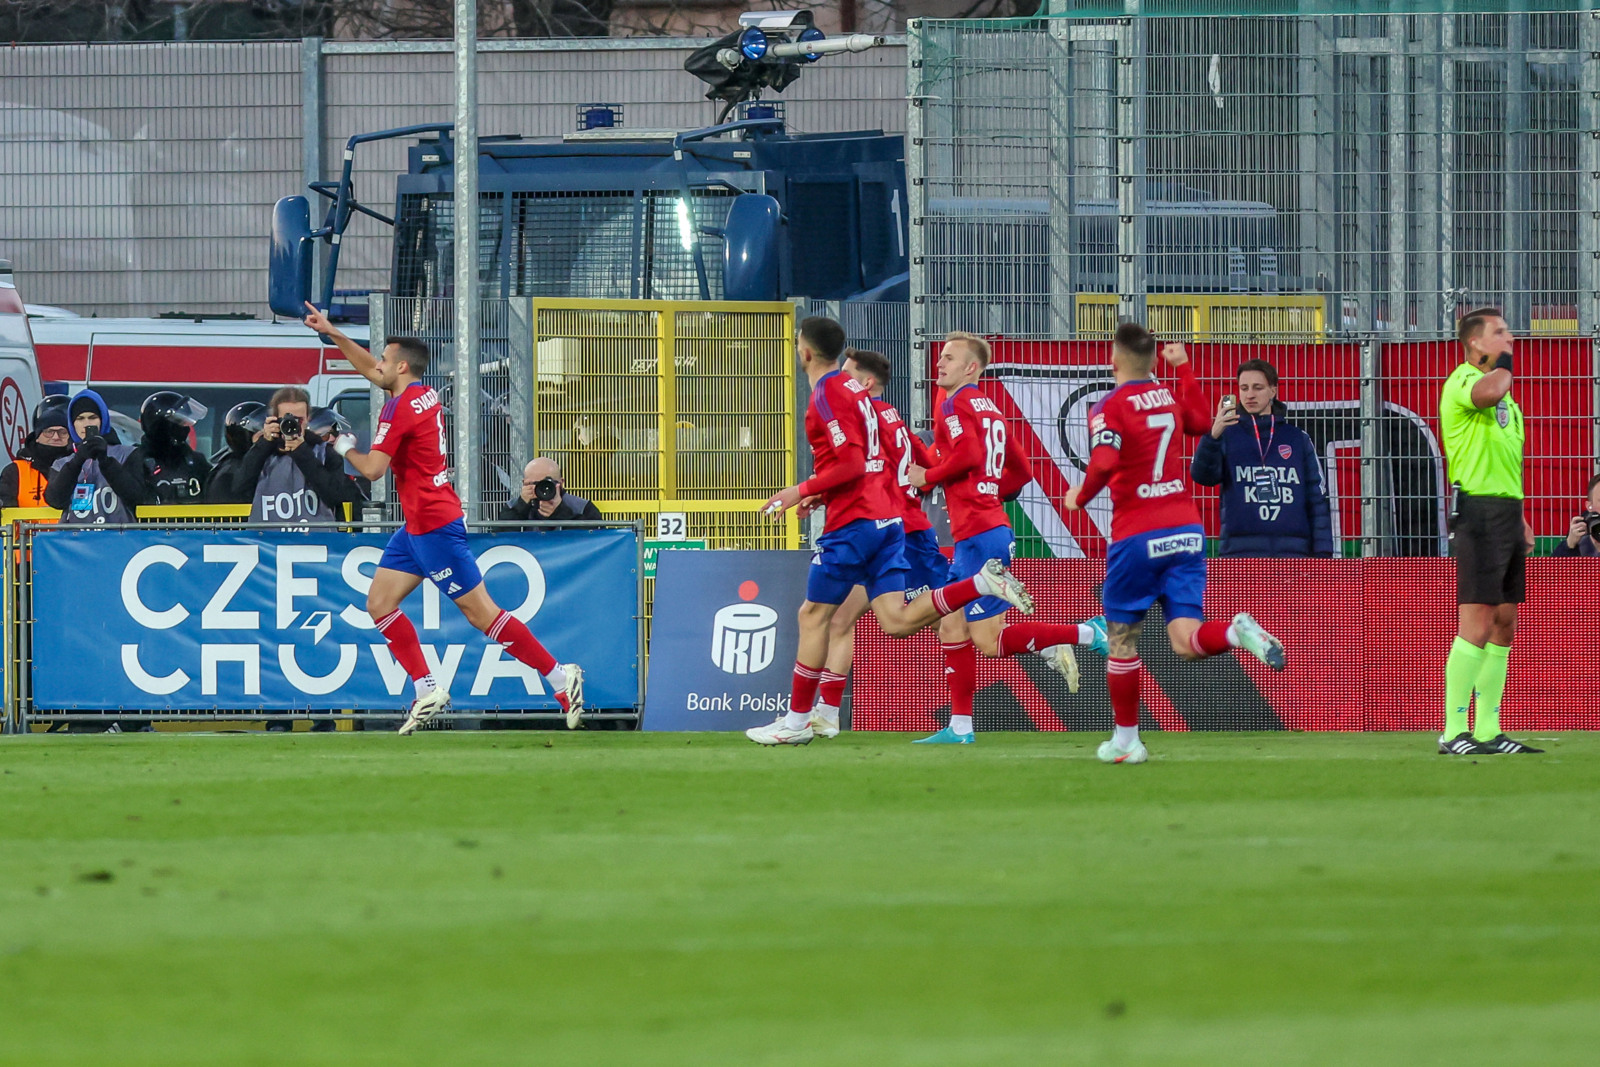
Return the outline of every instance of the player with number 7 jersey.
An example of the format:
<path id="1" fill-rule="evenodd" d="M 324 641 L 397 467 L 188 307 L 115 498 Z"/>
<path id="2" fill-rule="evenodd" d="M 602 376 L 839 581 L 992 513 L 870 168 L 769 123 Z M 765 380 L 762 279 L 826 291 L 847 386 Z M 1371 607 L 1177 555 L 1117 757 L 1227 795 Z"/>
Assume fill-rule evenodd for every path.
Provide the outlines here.
<path id="1" fill-rule="evenodd" d="M 1209 431 L 1211 417 L 1183 344 L 1167 343 L 1160 354 L 1174 373 L 1174 387 L 1154 378 L 1157 341 L 1139 324 L 1124 323 L 1116 332 L 1110 351 L 1116 387 L 1091 408 L 1089 422 L 1091 455 L 1083 483 L 1070 489 L 1061 504 L 1070 511 L 1084 506 L 1109 485 L 1113 511 L 1102 601 L 1108 623 L 1108 689 L 1115 727 L 1114 736 L 1099 747 L 1098 758 L 1107 763 L 1143 763 L 1149 756 L 1139 736 L 1140 674 L 1138 640 L 1147 610 L 1161 606 L 1171 647 L 1179 657 L 1193 661 L 1243 647 L 1276 671 L 1284 668 L 1283 646 L 1247 613 L 1235 614 L 1232 623 L 1204 620 L 1205 578 L 1204 531 L 1186 480 L 1181 435 L 1199 436 Z"/>

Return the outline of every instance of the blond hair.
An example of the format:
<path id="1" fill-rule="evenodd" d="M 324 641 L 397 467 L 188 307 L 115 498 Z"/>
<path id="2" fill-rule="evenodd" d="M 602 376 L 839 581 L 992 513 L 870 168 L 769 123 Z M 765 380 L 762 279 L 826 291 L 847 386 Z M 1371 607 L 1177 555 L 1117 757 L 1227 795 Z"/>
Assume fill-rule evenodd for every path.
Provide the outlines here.
<path id="1" fill-rule="evenodd" d="M 968 349 L 978 360 L 981 366 L 986 368 L 990 362 L 992 354 L 990 345 L 985 339 L 973 333 L 964 331 L 953 331 L 946 335 L 945 342 L 960 342 L 966 345 Z"/>

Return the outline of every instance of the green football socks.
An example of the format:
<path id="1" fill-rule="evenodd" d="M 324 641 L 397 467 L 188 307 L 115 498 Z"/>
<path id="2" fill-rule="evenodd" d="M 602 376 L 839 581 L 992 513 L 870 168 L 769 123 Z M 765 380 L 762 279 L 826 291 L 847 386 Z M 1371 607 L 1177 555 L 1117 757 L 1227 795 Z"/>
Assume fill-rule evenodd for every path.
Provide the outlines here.
<path id="1" fill-rule="evenodd" d="M 1500 735 L 1500 708 L 1507 680 L 1509 647 L 1490 643 L 1483 648 L 1483 657 L 1476 681 L 1476 703 L 1474 737 L 1480 741 L 1488 741 Z"/>
<path id="2" fill-rule="evenodd" d="M 1445 669 L 1445 716 L 1444 737 L 1453 738 L 1469 729 L 1468 713 L 1474 689 L 1478 682 L 1486 652 L 1457 635 L 1448 654 Z M 1503 668 L 1500 678 L 1502 687 L 1504 683 Z"/>

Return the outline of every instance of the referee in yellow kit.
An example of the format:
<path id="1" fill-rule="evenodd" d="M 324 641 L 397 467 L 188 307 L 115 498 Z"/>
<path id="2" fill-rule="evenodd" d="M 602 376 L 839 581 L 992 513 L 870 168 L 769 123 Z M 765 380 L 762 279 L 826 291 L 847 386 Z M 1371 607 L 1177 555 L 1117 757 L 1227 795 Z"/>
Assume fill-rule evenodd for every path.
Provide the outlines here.
<path id="1" fill-rule="evenodd" d="M 1524 435 L 1523 414 L 1511 395 L 1513 336 L 1499 309 L 1474 310 L 1459 321 L 1458 336 L 1465 358 L 1445 382 L 1439 408 L 1443 442 L 1454 490 L 1450 532 L 1451 554 L 1456 560 L 1459 623 L 1445 667 L 1445 726 L 1439 741 L 1439 753 L 1461 755 L 1536 753 L 1541 751 L 1505 736 L 1499 726 L 1500 706 L 1506 683 L 1509 651 L 1515 632 L 1519 604 L 1525 600 L 1525 560 L 1534 543 L 1533 532 L 1523 514 L 1522 470 Z M 1469 714 L 1476 693 L 1476 721 L 1469 729 Z"/>

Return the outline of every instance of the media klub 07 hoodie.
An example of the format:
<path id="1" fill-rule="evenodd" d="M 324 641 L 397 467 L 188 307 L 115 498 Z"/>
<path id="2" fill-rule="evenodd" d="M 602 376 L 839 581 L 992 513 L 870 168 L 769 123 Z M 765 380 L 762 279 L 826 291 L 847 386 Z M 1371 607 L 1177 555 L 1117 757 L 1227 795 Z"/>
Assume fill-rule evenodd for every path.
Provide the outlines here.
<path id="1" fill-rule="evenodd" d="M 1255 416 L 1240 410 L 1240 420 L 1216 439 L 1208 433 L 1202 437 L 1193 459 L 1191 474 L 1194 483 L 1221 488 L 1221 556 L 1333 556 L 1331 517 L 1320 464 L 1313 442 L 1305 432 L 1287 422 L 1283 405 L 1275 404 L 1272 413 Z"/>

